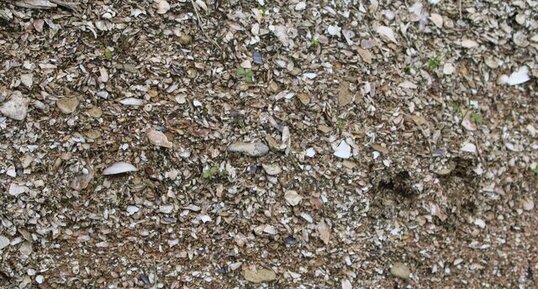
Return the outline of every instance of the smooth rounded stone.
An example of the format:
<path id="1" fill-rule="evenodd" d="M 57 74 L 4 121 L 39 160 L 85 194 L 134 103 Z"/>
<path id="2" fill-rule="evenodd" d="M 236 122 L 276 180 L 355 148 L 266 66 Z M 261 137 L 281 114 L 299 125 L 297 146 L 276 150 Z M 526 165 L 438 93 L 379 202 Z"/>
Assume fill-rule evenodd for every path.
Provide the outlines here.
<path id="1" fill-rule="evenodd" d="M 182 33 L 179 38 L 179 43 L 184 46 L 190 45 L 192 43 L 193 39 L 193 37 L 192 36 L 188 34 Z"/>
<path id="2" fill-rule="evenodd" d="M 21 92 L 14 92 L 9 100 L 3 104 L 0 108 L 0 112 L 7 117 L 16 120 L 20 120 L 18 121 L 24 120 L 27 114 L 30 99 L 22 96 Z"/>
<path id="3" fill-rule="evenodd" d="M 100 118 L 102 115 L 102 110 L 98 107 L 94 106 L 92 107 L 86 111 L 88 115 L 89 115 L 94 118 Z"/>
<path id="4" fill-rule="evenodd" d="M 79 100 L 75 97 L 66 97 L 58 100 L 56 104 L 62 113 L 66 114 L 70 114 L 74 112 L 78 106 L 79 104 Z"/>
<path id="5" fill-rule="evenodd" d="M 268 175 L 275 176 L 281 173 L 282 171 L 281 167 L 277 165 L 267 164 L 262 164 L 262 166 L 265 171 Z"/>
<path id="6" fill-rule="evenodd" d="M 406 280 L 409 279 L 410 275 L 410 270 L 405 264 L 398 262 L 394 264 L 393 264 L 391 268 L 390 269 L 391 274 L 396 277 Z"/>
<path id="7" fill-rule="evenodd" d="M 274 271 L 269 269 L 252 269 L 248 268 L 243 271 L 243 277 L 248 281 L 254 283 L 270 282 L 276 279 L 276 275 Z"/>
<path id="8" fill-rule="evenodd" d="M 228 151 L 233 152 L 237 152 L 245 154 L 254 157 L 259 157 L 264 155 L 268 153 L 269 151 L 269 147 L 265 144 L 260 142 L 254 143 L 237 142 L 232 144 L 228 147 Z"/>
<path id="9" fill-rule="evenodd" d="M 157 13 L 159 14 L 163 14 L 167 13 L 170 9 L 171 8 L 169 3 L 167 1 L 163 0 L 161 0 L 157 5 Z"/>

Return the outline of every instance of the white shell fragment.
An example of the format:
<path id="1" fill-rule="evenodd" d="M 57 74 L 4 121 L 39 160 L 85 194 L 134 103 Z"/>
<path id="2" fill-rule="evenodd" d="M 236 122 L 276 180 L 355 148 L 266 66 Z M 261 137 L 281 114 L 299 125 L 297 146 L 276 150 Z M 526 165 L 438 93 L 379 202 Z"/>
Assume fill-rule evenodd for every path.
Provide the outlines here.
<path id="1" fill-rule="evenodd" d="M 103 175 L 115 175 L 130 172 L 134 172 L 138 171 L 136 167 L 129 163 L 125 162 L 118 162 L 113 164 L 109 167 L 104 170 L 103 171 Z"/>
<path id="2" fill-rule="evenodd" d="M 129 205 L 126 209 L 128 215 L 130 216 L 138 212 L 139 210 L 140 209 L 136 206 Z"/>
<path id="3" fill-rule="evenodd" d="M 173 143 L 168 140 L 167 136 L 163 133 L 159 131 L 152 129 L 148 129 L 146 132 L 147 136 L 151 143 L 157 146 L 159 146 L 167 148 L 171 148 L 173 147 Z"/>
<path id="4" fill-rule="evenodd" d="M 511 76 L 505 75 L 501 75 L 498 82 L 500 84 L 512 85 L 516 85 L 521 84 L 526 82 L 531 79 L 530 78 L 528 74 L 529 72 L 527 66 L 522 66 L 516 71 L 509 75 Z"/>
<path id="5" fill-rule="evenodd" d="M 157 13 L 159 14 L 163 14 L 167 13 L 170 9 L 170 5 L 167 1 L 161 0 L 157 5 Z"/>
<path id="6" fill-rule="evenodd" d="M 350 158 L 352 154 L 351 147 L 347 142 L 343 140 L 340 143 L 336 148 L 333 155 L 339 158 L 346 159 Z"/>
<path id="7" fill-rule="evenodd" d="M 142 99 L 132 98 L 126 98 L 119 101 L 119 102 L 124 105 L 131 106 L 140 106 L 144 104 L 144 101 Z"/>
<path id="8" fill-rule="evenodd" d="M 393 31 L 390 27 L 384 26 L 379 26 L 375 31 L 383 37 L 389 40 L 394 43 L 397 43 L 394 32 Z"/>
<path id="9" fill-rule="evenodd" d="M 465 48 L 474 48 L 479 46 L 479 45 L 476 41 L 468 39 L 465 39 L 461 41 L 461 46 Z"/>
<path id="10" fill-rule="evenodd" d="M 307 148 L 309 149 L 305 150 L 305 156 L 309 157 L 310 158 L 314 157 L 316 153 L 315 149 L 313 148 Z"/>
<path id="11" fill-rule="evenodd" d="M 233 152 L 237 152 L 245 154 L 253 157 L 257 157 L 262 156 L 268 153 L 269 151 L 269 147 L 265 144 L 260 142 L 254 143 L 237 142 L 232 144 L 228 147 L 228 151 Z"/>
<path id="12" fill-rule="evenodd" d="M 18 185 L 19 184 L 12 183 L 9 188 L 9 192 L 8 190 L 9 195 L 13 196 L 17 196 L 24 193 L 28 191 L 28 189 L 27 187 Z"/>

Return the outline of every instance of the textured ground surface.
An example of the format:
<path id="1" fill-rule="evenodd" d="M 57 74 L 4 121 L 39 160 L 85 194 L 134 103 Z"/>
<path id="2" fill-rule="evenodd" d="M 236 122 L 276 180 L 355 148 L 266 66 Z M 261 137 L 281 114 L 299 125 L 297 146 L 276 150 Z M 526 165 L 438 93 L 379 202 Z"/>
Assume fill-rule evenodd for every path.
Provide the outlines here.
<path id="1" fill-rule="evenodd" d="M 0 1 L 0 288 L 512 288 L 538 288 L 537 147 L 538 1 L 236 1 L 120 1 L 102 0 L 45 9 L 25 8 L 15 4 L 55 1 Z M 105 176 L 105 169 L 118 162 L 132 172 Z"/>

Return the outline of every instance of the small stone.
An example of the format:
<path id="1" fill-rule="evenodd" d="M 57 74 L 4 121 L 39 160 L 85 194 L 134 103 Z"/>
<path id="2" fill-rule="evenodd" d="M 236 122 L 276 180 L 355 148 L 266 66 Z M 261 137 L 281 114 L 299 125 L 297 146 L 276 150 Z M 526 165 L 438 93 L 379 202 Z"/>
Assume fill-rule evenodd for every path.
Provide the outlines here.
<path id="1" fill-rule="evenodd" d="M 453 74 L 453 73 L 455 70 L 455 68 L 453 64 L 449 63 L 445 63 L 443 67 L 443 72 L 445 75 L 449 75 Z"/>
<path id="2" fill-rule="evenodd" d="M 138 212 L 139 210 L 139 208 L 135 206 L 129 205 L 131 206 L 127 206 L 126 211 L 127 211 L 127 215 L 130 216 Z"/>
<path id="3" fill-rule="evenodd" d="M 8 191 L 9 195 L 17 197 L 15 196 L 17 196 L 28 191 L 28 189 L 27 187 L 18 185 L 19 184 L 12 183 L 10 186 Z"/>
<path id="4" fill-rule="evenodd" d="M 482 229 L 484 229 L 486 226 L 486 224 L 484 220 L 478 218 L 474 220 L 474 224 Z"/>
<path id="5" fill-rule="evenodd" d="M 94 106 L 85 112 L 89 115 L 94 118 L 100 118 L 102 115 L 102 110 L 98 107 Z"/>
<path id="6" fill-rule="evenodd" d="M 410 271 L 408 267 L 404 264 L 399 262 L 394 264 L 393 264 L 391 268 L 390 269 L 391 274 L 396 277 L 406 280 L 409 279 L 410 275 Z"/>
<path id="7" fill-rule="evenodd" d="M 269 151 L 269 147 L 265 144 L 260 142 L 254 143 L 237 142 L 232 144 L 228 147 L 228 151 L 233 152 L 237 152 L 245 154 L 254 157 L 259 157 L 264 155 L 268 153 Z"/>
<path id="8" fill-rule="evenodd" d="M 62 113 L 66 114 L 70 114 L 74 112 L 78 106 L 79 104 L 79 100 L 75 97 L 66 97 L 58 100 L 56 104 Z"/>
<path id="9" fill-rule="evenodd" d="M 243 270 L 243 277 L 248 281 L 254 283 L 270 282 L 276 279 L 276 275 L 274 271 L 269 269 L 252 269 L 248 268 Z"/>
<path id="10" fill-rule="evenodd" d="M 300 1 L 302 2 L 297 3 L 295 7 L 296 12 L 297 11 L 301 11 L 305 9 L 306 7 L 306 2 L 304 1 Z"/>
<path id="11" fill-rule="evenodd" d="M 44 277 L 41 275 L 37 275 L 35 279 L 38 284 L 43 284 L 44 282 Z"/>
<path id="12" fill-rule="evenodd" d="M 352 285 L 350 281 L 346 279 L 342 279 L 344 280 L 341 280 L 341 283 L 342 289 L 352 289 Z"/>
<path id="13" fill-rule="evenodd" d="M 20 254 L 24 257 L 28 257 L 33 252 L 33 248 L 32 243 L 31 243 L 27 241 L 25 242 L 23 242 L 19 248 L 19 250 Z"/>
<path id="14" fill-rule="evenodd" d="M 16 120 L 20 120 L 18 121 L 24 120 L 27 114 L 28 109 L 28 105 L 31 99 L 21 96 L 23 95 L 19 92 L 14 92 L 12 95 L 10 100 L 3 104 L 0 108 L 0 112 L 7 117 Z"/>
<path id="15" fill-rule="evenodd" d="M 533 200 L 532 197 L 531 197 L 524 199 L 522 203 L 522 206 L 525 211 L 531 211 L 533 210 L 535 205 Z"/>
<path id="16" fill-rule="evenodd" d="M 317 152 L 313 149 L 315 148 L 308 148 L 305 152 L 305 156 L 309 157 L 310 158 L 314 157 L 316 153 Z"/>
<path id="17" fill-rule="evenodd" d="M 281 167 L 277 165 L 266 164 L 262 164 L 262 166 L 265 171 L 268 175 L 275 176 L 281 173 L 282 171 Z"/>
<path id="18" fill-rule="evenodd" d="M 98 92 L 97 91 L 96 95 L 101 98 L 106 99 L 108 99 L 109 95 L 109 93 L 107 91 L 103 90 Z"/>
<path id="19" fill-rule="evenodd" d="M 27 87 L 27 88 L 31 89 L 33 85 L 33 74 L 24 74 L 20 76 L 21 83 Z"/>
<path id="20" fill-rule="evenodd" d="M 159 208 L 159 212 L 165 214 L 171 214 L 173 212 L 174 206 L 172 205 L 161 205 Z"/>
<path id="21" fill-rule="evenodd" d="M 310 96 L 309 98 L 308 94 L 304 93 L 299 93 L 298 92 L 297 97 L 303 105 L 308 105 L 310 102 Z"/>
<path id="22" fill-rule="evenodd" d="M 170 9 L 170 4 L 166 1 L 162 0 L 158 3 L 157 8 L 157 13 L 159 14 L 163 14 L 167 13 Z"/>
<path id="23" fill-rule="evenodd" d="M 182 46 L 186 46 L 191 44 L 193 40 L 193 37 L 191 35 L 184 33 L 182 33 L 179 37 L 179 42 Z"/>
<path id="24" fill-rule="evenodd" d="M 0 235 L 0 250 L 4 249 L 5 248 L 10 245 L 10 240 L 6 237 L 2 235 Z"/>
<path id="25" fill-rule="evenodd" d="M 464 143 L 460 149 L 461 151 L 466 152 L 472 153 L 476 153 L 476 146 L 474 144 L 470 143 Z"/>

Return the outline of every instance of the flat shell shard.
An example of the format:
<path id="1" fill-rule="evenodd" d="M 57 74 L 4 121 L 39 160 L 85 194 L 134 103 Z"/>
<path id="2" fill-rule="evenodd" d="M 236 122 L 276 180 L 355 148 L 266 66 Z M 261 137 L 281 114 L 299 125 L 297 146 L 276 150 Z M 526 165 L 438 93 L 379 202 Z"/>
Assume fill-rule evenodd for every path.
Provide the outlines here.
<path id="1" fill-rule="evenodd" d="M 5 248 L 10 245 L 10 240 L 6 237 L 2 235 L 0 235 L 0 250 L 4 249 Z"/>
<path id="2" fill-rule="evenodd" d="M 150 129 L 146 131 L 147 136 L 151 143 L 157 146 L 159 146 L 167 148 L 171 148 L 173 147 L 173 143 L 168 140 L 167 136 L 163 133 L 159 131 L 152 129 Z"/>
<path id="3" fill-rule="evenodd" d="M 53 3 L 48 0 L 21 0 L 16 2 L 15 1 L 15 5 L 20 7 L 34 9 L 46 9 L 58 7 L 55 3 Z"/>
<path id="4" fill-rule="evenodd" d="M 285 198 L 287 203 L 291 206 L 295 206 L 299 204 L 302 201 L 303 197 L 295 191 L 287 191 L 285 194 Z"/>
<path id="5" fill-rule="evenodd" d="M 323 221 L 319 223 L 318 222 L 317 229 L 319 236 L 319 238 L 327 245 L 329 244 L 331 236 L 331 230 L 329 226 L 324 222 Z"/>
<path id="6" fill-rule="evenodd" d="M 339 158 L 346 159 L 350 158 L 352 154 L 351 150 L 351 146 L 345 141 L 341 141 L 339 145 L 335 148 L 334 155 L 335 156 Z"/>
<path id="7" fill-rule="evenodd" d="M 461 41 L 461 46 L 465 48 L 474 48 L 479 46 L 479 45 L 476 41 L 468 39 L 465 39 Z"/>
<path id="8" fill-rule="evenodd" d="M 354 98 L 350 91 L 349 90 L 349 83 L 345 81 L 343 81 L 340 85 L 339 87 L 338 102 L 340 106 L 345 106 L 350 104 L 354 102 Z"/>
<path id="9" fill-rule="evenodd" d="M 475 153 L 476 153 L 476 146 L 474 144 L 470 143 L 464 143 L 461 148 L 460 150 L 464 152 Z"/>
<path id="10" fill-rule="evenodd" d="M 432 13 L 430 17 L 431 21 L 439 28 L 442 28 L 443 26 L 443 19 L 441 15 L 434 13 Z"/>
<path id="11" fill-rule="evenodd" d="M 328 34 L 332 36 L 338 36 L 338 38 L 341 34 L 341 28 L 339 26 L 335 25 L 329 25 L 327 29 Z"/>
<path id="12" fill-rule="evenodd" d="M 237 142 L 232 144 L 228 147 L 228 151 L 233 152 L 237 152 L 245 154 L 253 157 L 257 157 L 262 156 L 268 153 L 269 151 L 269 147 L 265 144 L 260 142 L 256 143 L 251 143 Z"/>
<path id="13" fill-rule="evenodd" d="M 272 281 L 276 279 L 276 274 L 273 270 L 267 269 L 247 269 L 243 270 L 243 277 L 248 281 L 254 283 L 259 283 L 268 282 Z"/>
<path id="14" fill-rule="evenodd" d="M 118 162 L 113 164 L 109 167 L 104 170 L 103 171 L 103 175 L 113 175 L 125 173 L 130 172 L 134 172 L 138 171 L 136 167 L 129 163 L 125 162 Z"/>
<path id="15" fill-rule="evenodd" d="M 397 43 L 394 32 L 393 31 L 390 27 L 384 26 L 379 26 L 375 31 L 383 37 L 393 42 L 393 43 Z"/>
<path id="16" fill-rule="evenodd" d="M 409 81 L 405 81 L 399 84 L 399 86 L 403 88 L 410 89 L 416 89 L 418 86 L 415 84 Z"/>

